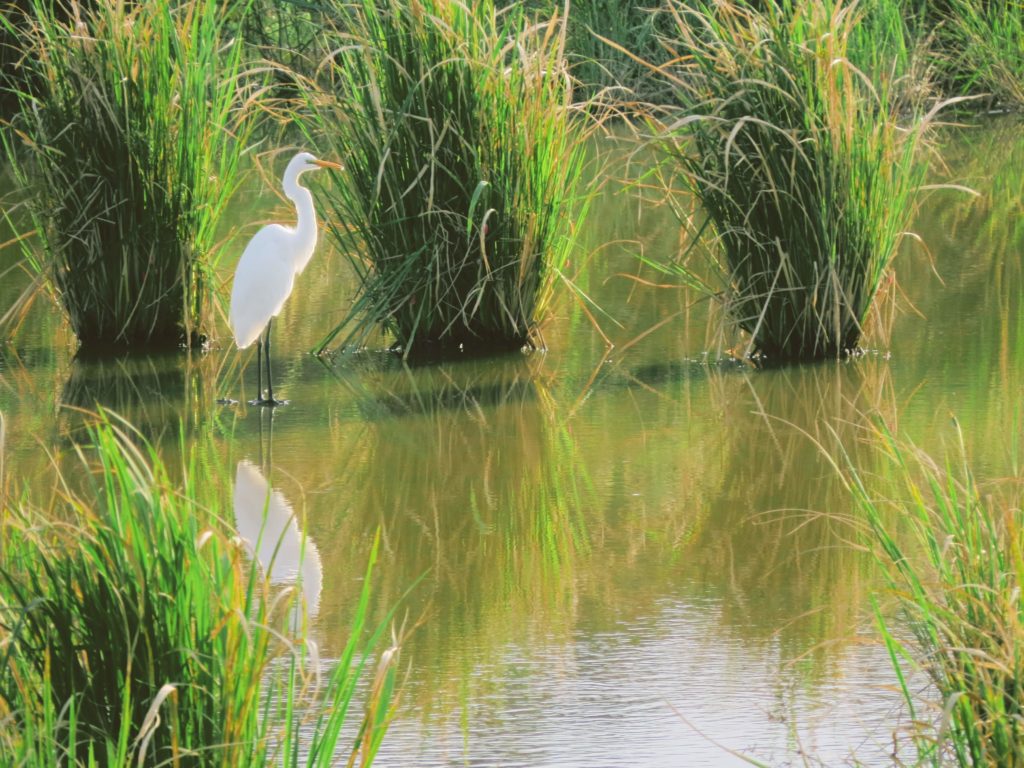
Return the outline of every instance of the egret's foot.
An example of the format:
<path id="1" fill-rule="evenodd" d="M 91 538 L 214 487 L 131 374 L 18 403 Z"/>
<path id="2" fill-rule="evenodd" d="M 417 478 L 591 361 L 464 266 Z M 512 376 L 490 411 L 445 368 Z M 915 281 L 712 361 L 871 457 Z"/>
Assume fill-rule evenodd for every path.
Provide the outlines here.
<path id="1" fill-rule="evenodd" d="M 249 405 L 265 407 L 277 407 L 287 405 L 289 401 L 270 398 L 266 398 L 262 397 L 255 399 L 249 401 Z"/>

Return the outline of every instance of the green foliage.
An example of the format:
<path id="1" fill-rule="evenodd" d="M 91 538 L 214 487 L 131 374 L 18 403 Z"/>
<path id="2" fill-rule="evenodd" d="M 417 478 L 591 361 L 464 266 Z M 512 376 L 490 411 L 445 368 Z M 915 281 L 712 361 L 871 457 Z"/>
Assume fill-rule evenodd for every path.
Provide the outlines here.
<path id="1" fill-rule="evenodd" d="M 849 484 L 870 525 L 871 540 L 913 631 L 913 641 L 898 640 L 886 619 L 879 619 L 912 715 L 918 723 L 923 717 L 901 671 L 901 659 L 916 659 L 941 697 L 942 712 L 934 717 L 935 725 L 913 734 L 922 764 L 972 766 L 1012 766 L 1024 764 L 1024 701 L 1020 688 L 1024 675 L 1024 605 L 1020 599 L 1024 578 L 1024 518 L 1019 501 L 982 494 L 963 459 L 962 465 L 937 466 L 930 458 L 883 431 L 882 443 L 891 471 L 891 486 L 881 492 L 853 470 L 848 473 Z M 909 538 L 895 530 L 891 520 L 902 520 L 909 528 Z M 890 506 L 899 514 L 885 514 Z"/>
<path id="2" fill-rule="evenodd" d="M 946 0 L 936 35 L 940 70 L 959 93 L 972 94 L 987 93 L 1001 105 L 1017 109 L 1024 107 L 1024 3 L 1020 0 Z"/>
<path id="3" fill-rule="evenodd" d="M 713 251 L 725 254 L 713 264 L 721 280 L 720 294 L 736 323 L 750 335 L 750 349 L 772 361 L 801 360 L 837 356 L 858 346 L 867 316 L 911 215 L 914 194 L 922 179 L 923 167 L 915 151 L 925 119 L 904 131 L 897 125 L 892 97 L 886 83 L 873 84 L 849 61 L 849 47 L 858 19 L 853 7 L 821 1 L 794 5 L 767 0 L 760 11 L 748 3 L 674 4 L 679 66 L 670 72 L 685 108 L 666 117 L 660 140 L 703 207 L 718 237 Z"/>
<path id="4" fill-rule="evenodd" d="M 8 510 L 3 520 L 3 548 L 0 560 L 0 748 L 0 763 L 33 765 L 165 765 L 201 766 L 334 765 L 340 733 L 367 660 L 356 652 L 364 640 L 369 594 L 364 587 L 343 656 L 318 690 L 318 662 L 287 617 L 297 606 L 299 591 L 274 595 L 256 563 L 249 560 L 240 539 L 198 503 L 194 467 L 187 467 L 184 480 L 175 483 L 152 449 L 107 421 L 94 431 L 96 462 L 92 485 L 81 497 L 64 490 L 65 501 L 44 515 L 25 508 Z M 389 651 L 368 698 L 360 739 L 349 751 L 369 765 L 388 723 L 394 683 L 393 652 Z"/>
<path id="5" fill-rule="evenodd" d="M 624 2 L 620 0 L 583 0 L 571 3 L 567 21 L 565 53 L 572 75 L 577 84 L 577 96 L 601 96 L 611 101 L 628 102 L 638 99 L 650 101 L 666 97 L 662 82 L 651 76 L 649 64 L 662 64 L 664 50 L 659 42 L 659 34 L 670 21 L 669 15 L 660 12 L 661 0 L 643 0 L 639 2 Z M 527 0 L 522 3 L 531 13 L 553 13 L 563 4 L 549 0 Z"/>
<path id="6" fill-rule="evenodd" d="M 353 319 L 347 339 L 359 343 L 373 327 L 384 327 L 407 353 L 424 349 L 492 351 L 537 343 L 538 326 L 548 307 L 554 285 L 567 260 L 577 217 L 586 209 L 576 198 L 583 157 L 581 124 L 569 119 L 571 91 L 562 54 L 564 30 L 557 16 L 545 24 L 527 25 L 521 14 L 509 9 L 498 17 L 492 1 L 467 4 L 437 0 L 392 0 L 346 5 L 338 0 L 332 9 L 339 26 L 330 32 L 329 48 L 336 52 L 324 72 L 326 84 L 315 104 L 315 129 L 345 163 L 346 171 L 326 194 L 331 208 L 330 231 L 359 274 L 360 290 L 350 316 L 319 344 L 321 350 Z"/>
<path id="7" fill-rule="evenodd" d="M 29 19 L 5 18 L 2 23 L 23 40 L 23 76 L 16 88 L 21 110 L 5 143 L 17 177 L 26 190 L 43 253 L 27 252 L 30 266 L 48 279 L 84 347 L 172 346 L 199 341 L 207 322 L 215 229 L 238 179 L 238 162 L 253 124 L 253 112 L 246 108 L 240 71 L 242 46 L 224 35 L 222 8 L 213 0 L 148 0 L 139 4 L 107 0 L 58 12 L 49 2 L 36 1 Z"/>

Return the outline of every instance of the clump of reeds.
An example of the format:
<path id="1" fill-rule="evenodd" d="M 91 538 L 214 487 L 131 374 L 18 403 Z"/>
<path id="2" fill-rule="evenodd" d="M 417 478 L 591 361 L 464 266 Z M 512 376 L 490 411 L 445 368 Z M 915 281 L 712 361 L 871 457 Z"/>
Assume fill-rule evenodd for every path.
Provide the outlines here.
<path id="1" fill-rule="evenodd" d="M 316 105 L 316 128 L 345 162 L 346 174 L 326 194 L 331 208 L 330 231 L 359 274 L 360 288 L 350 316 L 319 344 L 321 351 L 351 321 L 346 340 L 360 342 L 373 327 L 383 327 L 406 352 L 423 349 L 493 351 L 537 344 L 538 327 L 568 256 L 575 222 L 583 209 L 576 197 L 583 157 L 581 122 L 570 120 L 571 89 L 563 58 L 564 26 L 558 15 L 545 23 L 528 24 L 517 6 L 497 13 L 493 0 L 471 3 L 442 0 L 370 0 L 349 4 L 334 0 L 333 14 L 345 22 L 330 33 L 333 54 L 323 68 L 324 88 Z"/>
<path id="2" fill-rule="evenodd" d="M 786 1 L 686 3 L 672 0 L 671 10 L 676 20 L 673 40 L 677 64 L 659 69 L 675 85 L 683 111 L 670 113 L 660 131 L 664 144 L 707 214 L 717 239 L 710 251 L 724 255 L 713 264 L 721 279 L 720 295 L 733 318 L 750 337 L 748 350 L 772 361 L 801 360 L 837 356 L 858 346 L 865 320 L 909 220 L 923 170 L 915 150 L 924 119 L 905 130 L 898 126 L 889 82 L 873 83 L 849 61 L 850 45 L 859 18 L 855 5 L 828 2 L 790 3 Z"/>
<path id="3" fill-rule="evenodd" d="M 869 522 L 872 542 L 912 630 L 913 640 L 898 640 L 889 620 L 880 621 L 911 716 L 917 727 L 913 735 L 921 764 L 973 766 L 1008 766 L 1024 764 L 1024 604 L 1020 595 L 1024 582 L 1024 514 L 1017 499 L 982 493 L 968 468 L 961 438 L 961 463 L 940 466 L 923 453 L 883 431 L 881 442 L 892 468 L 894 484 L 903 488 L 896 498 L 881 494 L 863 476 L 850 472 L 850 485 Z M 926 715 L 907 683 L 900 664 L 903 659 L 917 660 L 939 695 L 933 718 Z"/>
<path id="4" fill-rule="evenodd" d="M 320 665 L 302 633 L 296 634 L 286 616 L 300 601 L 299 592 L 272 593 L 258 565 L 248 559 L 244 544 L 199 503 L 191 467 L 185 467 L 184 479 L 175 483 L 153 450 L 117 425 L 104 421 L 95 431 L 92 489 L 74 495 L 64 479 L 60 503 L 45 514 L 22 507 L 3 509 L 0 577 L 0 763 L 7 765 L 205 766 L 336 765 L 339 735 L 368 659 L 357 650 L 365 640 L 369 592 L 364 588 L 341 660 L 320 686 Z M 371 763 L 389 719 L 395 669 L 385 665 L 369 695 L 359 738 L 344 754 Z"/>
<path id="5" fill-rule="evenodd" d="M 86 348 L 172 346 L 199 341 L 207 322 L 215 230 L 226 203 L 238 182 L 239 160 L 252 124 L 252 112 L 243 106 L 244 88 L 240 72 L 242 45 L 226 36 L 223 7 L 213 0 L 148 0 L 136 3 L 107 0 L 64 8 L 35 0 L 28 15 L 1 22 L 22 39 L 21 77 L 14 87 L 21 108 L 6 148 L 18 179 L 29 192 L 29 204 L 42 252 L 28 251 L 30 267 L 45 275 L 65 310 L 75 333 Z"/>
<path id="6" fill-rule="evenodd" d="M 968 94 L 988 94 L 1001 106 L 1016 109 L 1024 108 L 1024 4 L 1019 0 L 950 0 L 940 5 L 941 10 L 935 14 L 941 19 L 936 29 L 936 44 L 940 61 L 939 66 L 957 92 Z"/>

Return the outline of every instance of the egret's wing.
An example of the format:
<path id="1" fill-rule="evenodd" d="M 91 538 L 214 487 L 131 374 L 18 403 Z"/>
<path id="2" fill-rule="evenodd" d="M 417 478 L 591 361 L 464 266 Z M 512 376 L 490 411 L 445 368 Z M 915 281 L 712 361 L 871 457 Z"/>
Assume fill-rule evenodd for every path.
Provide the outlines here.
<path id="1" fill-rule="evenodd" d="M 291 231 L 279 225 L 270 225 L 260 230 L 247 245 L 237 266 L 232 289 L 229 320 L 238 347 L 244 349 L 253 343 L 272 318 L 278 315 L 294 284 L 294 265 L 289 249 L 294 245 L 290 239 Z"/>

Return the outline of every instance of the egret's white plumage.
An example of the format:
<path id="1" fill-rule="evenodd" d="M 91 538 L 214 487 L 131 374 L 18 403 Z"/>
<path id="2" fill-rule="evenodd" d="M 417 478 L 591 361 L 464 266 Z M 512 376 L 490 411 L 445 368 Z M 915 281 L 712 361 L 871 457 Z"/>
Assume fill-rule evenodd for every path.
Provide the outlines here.
<path id="1" fill-rule="evenodd" d="M 282 184 L 285 195 L 296 205 L 297 220 L 294 227 L 272 224 L 261 228 L 247 245 L 236 268 L 231 297 L 229 321 L 237 346 L 242 349 L 249 347 L 280 311 L 293 290 L 296 275 L 301 273 L 311 258 L 317 242 L 317 224 L 312 195 L 309 190 L 299 184 L 300 176 L 305 172 L 325 167 L 342 168 L 338 164 L 319 160 L 307 152 L 301 152 L 291 159 L 285 171 Z M 264 401 L 262 391 L 258 392 L 256 404 L 274 404 L 269 361 L 269 329 L 266 338 L 261 344 L 266 344 L 269 399 Z"/>
<path id="2" fill-rule="evenodd" d="M 284 173 L 282 186 L 285 194 L 296 205 L 297 221 L 294 227 L 272 224 L 260 229 L 246 247 L 236 269 L 230 305 L 229 321 L 238 347 L 244 349 L 255 341 L 271 319 L 279 314 L 293 288 L 295 275 L 301 273 L 311 258 L 317 242 L 317 224 L 312 195 L 308 189 L 299 185 L 299 179 L 302 173 L 324 167 L 339 167 L 335 164 L 318 160 L 309 152 L 301 152 L 290 161 Z"/>
<path id="3" fill-rule="evenodd" d="M 256 234 L 247 246 L 238 265 L 232 289 L 229 319 L 237 346 L 242 349 L 249 347 L 260 335 L 271 318 L 277 317 L 293 289 L 297 270 L 288 248 L 294 234 L 290 228 L 277 224 L 264 227 Z"/>

